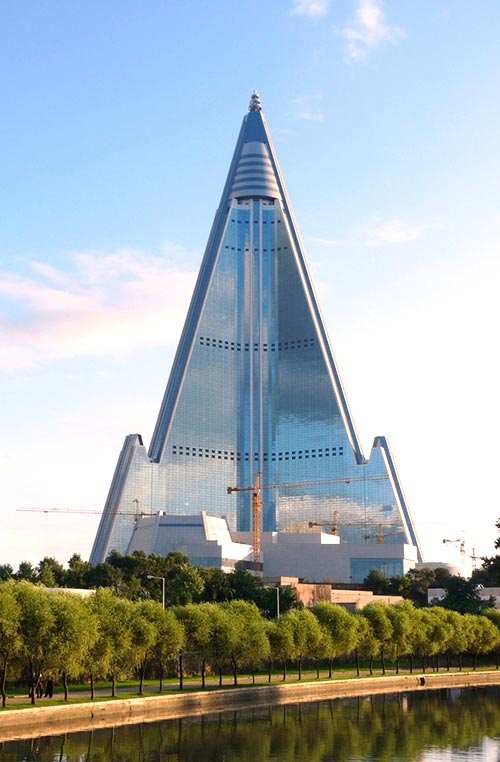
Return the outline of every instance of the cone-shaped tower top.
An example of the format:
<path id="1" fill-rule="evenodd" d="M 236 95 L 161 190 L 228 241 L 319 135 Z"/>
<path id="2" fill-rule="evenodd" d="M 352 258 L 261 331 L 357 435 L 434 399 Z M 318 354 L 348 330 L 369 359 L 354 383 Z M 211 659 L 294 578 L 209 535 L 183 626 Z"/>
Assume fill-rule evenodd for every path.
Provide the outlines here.
<path id="1" fill-rule="evenodd" d="M 262 107 L 259 95 L 257 90 L 254 90 L 254 91 L 251 97 L 249 105 L 249 111 L 261 111 Z"/>
<path id="2" fill-rule="evenodd" d="M 263 529 L 299 531 L 310 522 L 332 522 L 337 511 L 341 539 L 365 544 L 387 536 L 386 542 L 419 545 L 385 437 L 376 437 L 369 460 L 363 455 L 312 284 L 300 238 L 258 94 L 254 90 L 238 138 L 148 453 L 136 435 L 127 438 L 119 461 L 92 554 L 93 563 L 104 559 L 113 547 L 125 553 L 133 527 L 130 506 L 178 515 L 202 511 L 227 518 L 231 529 L 251 529 L 250 492 L 227 496 L 227 486 L 255 484 L 255 472 L 261 472 L 263 485 L 278 485 L 278 489 L 266 489 L 263 505 Z M 387 567 L 388 575 L 404 571 Z M 364 575 L 365 569 L 360 567 L 353 575 Z"/>

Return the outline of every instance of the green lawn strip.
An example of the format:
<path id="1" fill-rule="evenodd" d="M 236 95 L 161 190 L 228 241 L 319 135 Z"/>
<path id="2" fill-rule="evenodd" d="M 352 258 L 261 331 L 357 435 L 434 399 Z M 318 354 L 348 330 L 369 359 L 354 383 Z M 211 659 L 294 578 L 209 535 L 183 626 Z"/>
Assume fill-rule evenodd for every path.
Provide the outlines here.
<path id="1" fill-rule="evenodd" d="M 13 688 L 9 690 L 6 707 L 3 711 L 50 706 L 120 700 L 183 694 L 202 691 L 200 677 L 192 676 L 184 678 L 184 688 L 180 690 L 178 678 L 173 677 L 163 680 L 163 690 L 158 691 L 159 683 L 156 678 L 144 681 L 142 696 L 138 692 L 138 681 L 130 680 L 117 683 L 116 697 L 111 697 L 111 683 L 103 682 L 95 683 L 95 699 L 91 701 L 89 684 L 85 683 L 74 684 L 69 687 L 69 701 L 64 701 L 62 689 L 56 684 L 53 698 L 38 698 L 34 706 L 26 695 L 26 688 Z M 287 680 L 283 681 L 281 671 L 273 671 L 270 684 L 266 673 L 256 674 L 256 679 L 254 684 L 249 673 L 238 675 L 238 682 L 235 686 L 231 676 L 225 675 L 223 685 L 219 686 L 219 678 L 215 675 L 206 676 L 205 693 L 217 690 L 235 690 L 256 686 L 297 684 L 318 682 L 316 669 L 308 669 L 302 671 L 302 680 L 299 681 L 295 670 L 288 673 Z M 327 670 L 321 670 L 319 682 L 348 680 L 358 679 L 356 668 L 350 665 L 337 665 L 333 670 L 331 679 Z M 374 679 L 384 677 L 379 664 L 374 664 L 372 676 L 366 664 L 361 664 L 359 678 L 370 677 Z M 477 666 L 476 672 L 495 670 L 495 665 L 483 663 Z M 404 663 L 400 666 L 399 677 L 411 676 L 408 664 Z M 448 673 L 447 667 L 441 665 L 438 673 L 428 667 L 426 671 L 427 675 Z M 397 676 L 393 665 L 387 665 L 386 677 Z M 415 664 L 413 674 L 422 675 L 421 665 Z M 463 665 L 462 673 L 472 672 L 470 665 Z M 459 674 L 460 670 L 454 664 L 449 673 Z M 24 702 L 18 700 L 25 696 Z"/>

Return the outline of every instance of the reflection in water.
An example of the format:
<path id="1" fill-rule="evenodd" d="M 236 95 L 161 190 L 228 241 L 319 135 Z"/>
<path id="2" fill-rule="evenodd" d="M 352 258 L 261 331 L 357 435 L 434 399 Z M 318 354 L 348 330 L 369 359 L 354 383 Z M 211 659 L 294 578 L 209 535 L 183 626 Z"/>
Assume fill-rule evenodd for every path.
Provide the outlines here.
<path id="1" fill-rule="evenodd" d="M 278 706 L 177 720 L 171 720 L 42 738 L 35 740 L 0 743 L 0 762 L 263 762 L 268 759 L 277 762 L 391 762 L 396 759 L 400 762 L 489 762 L 500 758 L 500 688 L 458 689 L 367 697 Z"/>

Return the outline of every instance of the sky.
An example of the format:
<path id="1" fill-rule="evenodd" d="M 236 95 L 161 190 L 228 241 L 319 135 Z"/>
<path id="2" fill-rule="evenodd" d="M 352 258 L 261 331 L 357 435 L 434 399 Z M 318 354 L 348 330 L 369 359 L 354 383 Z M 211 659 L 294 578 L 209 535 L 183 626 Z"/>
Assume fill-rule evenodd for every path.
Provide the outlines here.
<path id="1" fill-rule="evenodd" d="M 124 436 L 138 431 L 149 444 L 180 332 L 242 120 L 254 87 L 259 91 L 357 430 L 367 456 L 375 435 L 388 436 L 426 560 L 457 561 L 459 547 L 442 539 L 464 540 L 467 557 L 492 555 L 500 507 L 497 486 L 500 284 L 500 61 L 498 0 L 270 0 L 236 3 L 225 0 L 84 0 L 4 0 L 0 5 L 0 178 L 0 563 L 37 562 L 50 555 L 65 564 L 75 551 L 88 558 Z M 90 514 L 19 511 L 20 507 L 82 509 Z"/>

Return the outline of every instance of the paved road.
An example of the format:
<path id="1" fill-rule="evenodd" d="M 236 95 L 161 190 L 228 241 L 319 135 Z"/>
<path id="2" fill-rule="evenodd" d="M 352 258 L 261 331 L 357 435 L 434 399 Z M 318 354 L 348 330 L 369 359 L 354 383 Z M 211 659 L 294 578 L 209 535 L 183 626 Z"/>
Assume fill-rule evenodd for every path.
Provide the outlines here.
<path id="1" fill-rule="evenodd" d="M 54 688 L 54 699 L 44 698 L 35 700 L 37 705 L 48 705 L 55 700 L 63 700 L 64 696 L 62 686 L 56 684 Z M 116 687 L 116 695 L 138 693 L 139 684 L 125 685 L 118 683 Z M 26 694 L 13 696 L 8 694 L 7 706 L 26 703 L 30 700 Z M 201 689 L 201 679 L 185 678 L 184 683 L 185 689 Z M 78 697 L 90 698 L 90 689 L 84 690 L 72 691 L 70 685 L 69 690 L 69 698 L 74 699 Z M 145 687 L 145 695 L 154 695 L 159 693 L 159 683 L 148 683 Z M 97 687 L 94 693 L 101 697 L 107 696 L 111 698 L 111 687 Z M 218 677 L 211 676 L 206 678 L 206 687 L 214 689 L 220 685 Z M 162 690 L 166 692 L 179 689 L 179 682 L 164 682 Z M 247 676 L 238 676 L 238 685 L 253 685 L 252 678 Z M 260 685 L 268 684 L 267 675 L 256 675 L 255 684 Z M 223 686 L 233 685 L 233 678 L 229 676 L 223 676 Z M 287 682 L 294 682 L 298 679 L 297 672 L 291 672 L 288 676 Z M 282 680 L 276 673 L 273 677 L 272 683 L 281 684 Z M 304 680 L 316 678 L 316 674 L 309 673 L 304 676 Z M 328 672 L 321 672 L 320 676 L 324 679 L 328 677 Z M 346 677 L 354 673 L 344 673 Z"/>

